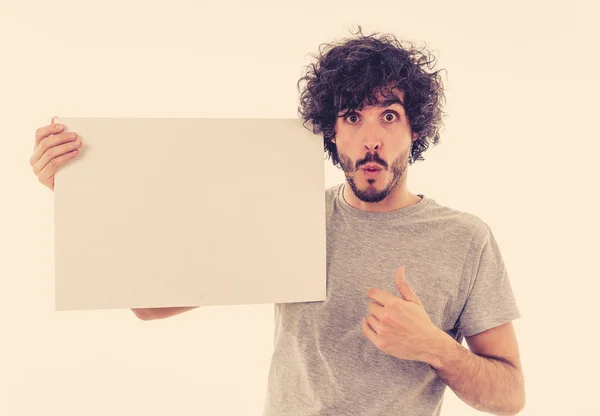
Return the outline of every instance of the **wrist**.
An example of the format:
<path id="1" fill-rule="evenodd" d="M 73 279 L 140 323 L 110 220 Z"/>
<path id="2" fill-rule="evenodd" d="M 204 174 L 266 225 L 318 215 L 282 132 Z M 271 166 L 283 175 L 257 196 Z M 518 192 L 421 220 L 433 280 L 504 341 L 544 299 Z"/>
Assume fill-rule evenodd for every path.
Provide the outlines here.
<path id="1" fill-rule="evenodd" d="M 423 361 L 430 365 L 436 370 L 440 370 L 450 365 L 454 361 L 459 358 L 461 345 L 454 339 L 438 327 L 426 351 L 426 355 Z"/>

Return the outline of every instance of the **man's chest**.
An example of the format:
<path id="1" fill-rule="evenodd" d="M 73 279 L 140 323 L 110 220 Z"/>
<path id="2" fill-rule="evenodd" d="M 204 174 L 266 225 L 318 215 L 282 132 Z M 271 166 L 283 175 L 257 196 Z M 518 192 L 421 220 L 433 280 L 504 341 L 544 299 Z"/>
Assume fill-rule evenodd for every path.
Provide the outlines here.
<path id="1" fill-rule="evenodd" d="M 367 290 L 372 287 L 379 288 L 401 298 L 395 283 L 395 273 L 400 266 L 405 266 L 405 279 L 420 299 L 427 313 L 435 325 L 448 332 L 453 329 L 465 302 L 463 269 L 464 257 L 442 248 L 438 245 L 410 240 L 395 239 L 395 244 L 386 244 L 385 238 L 376 241 L 347 234 L 343 238 L 338 237 L 335 244 L 328 244 L 327 263 L 327 300 L 320 306 L 320 311 L 327 316 L 343 313 L 352 319 L 361 319 L 367 314 L 367 307 L 371 299 L 367 297 Z"/>

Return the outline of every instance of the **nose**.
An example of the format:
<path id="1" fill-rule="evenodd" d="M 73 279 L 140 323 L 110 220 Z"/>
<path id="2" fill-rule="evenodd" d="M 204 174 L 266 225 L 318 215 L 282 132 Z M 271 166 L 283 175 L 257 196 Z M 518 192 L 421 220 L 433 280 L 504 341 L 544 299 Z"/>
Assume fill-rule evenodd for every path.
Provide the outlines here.
<path id="1" fill-rule="evenodd" d="M 372 152 L 381 150 L 382 143 L 380 134 L 377 128 L 370 127 L 372 128 L 365 129 L 364 136 L 364 141 L 365 151 Z"/>
<path id="2" fill-rule="evenodd" d="M 365 144 L 365 150 L 369 152 L 372 152 L 379 151 L 381 146 L 379 141 L 366 141 Z"/>

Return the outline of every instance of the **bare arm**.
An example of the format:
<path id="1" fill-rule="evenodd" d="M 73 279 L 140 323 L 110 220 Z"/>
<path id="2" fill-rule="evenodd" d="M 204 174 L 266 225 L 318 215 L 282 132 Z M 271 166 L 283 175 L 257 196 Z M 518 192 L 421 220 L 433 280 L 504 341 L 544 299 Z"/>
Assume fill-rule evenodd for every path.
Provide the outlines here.
<path id="1" fill-rule="evenodd" d="M 198 308 L 199 307 L 166 307 L 162 308 L 132 308 L 133 313 L 140 319 L 146 321 L 151 320 L 162 319 L 166 318 L 183 313 L 190 310 Z"/>
<path id="2" fill-rule="evenodd" d="M 497 415 L 515 415 L 523 409 L 525 404 L 524 378 L 521 368 L 517 345 L 512 325 L 509 323 L 489 330 L 471 337 L 467 337 L 467 341 L 472 351 L 465 348 L 445 333 L 445 340 L 440 342 L 438 352 L 428 361 L 438 374 L 460 399 L 475 409 Z"/>

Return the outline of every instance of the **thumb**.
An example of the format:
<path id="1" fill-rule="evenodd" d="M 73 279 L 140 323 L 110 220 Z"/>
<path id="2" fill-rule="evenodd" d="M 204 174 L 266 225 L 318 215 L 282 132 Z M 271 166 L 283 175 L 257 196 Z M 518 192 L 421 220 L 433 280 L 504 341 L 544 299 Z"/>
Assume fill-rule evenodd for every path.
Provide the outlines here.
<path id="1" fill-rule="evenodd" d="M 406 267 L 402 266 L 397 269 L 395 276 L 395 282 L 399 292 L 402 297 L 405 301 L 412 302 L 421 305 L 421 302 L 417 295 L 414 292 L 408 283 L 405 279 L 405 268 Z"/>

